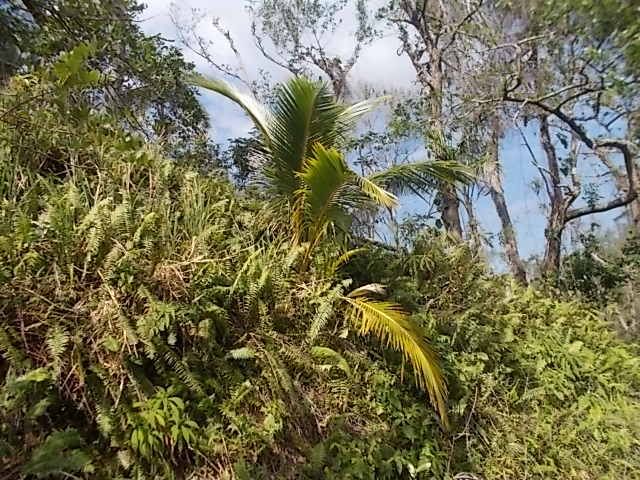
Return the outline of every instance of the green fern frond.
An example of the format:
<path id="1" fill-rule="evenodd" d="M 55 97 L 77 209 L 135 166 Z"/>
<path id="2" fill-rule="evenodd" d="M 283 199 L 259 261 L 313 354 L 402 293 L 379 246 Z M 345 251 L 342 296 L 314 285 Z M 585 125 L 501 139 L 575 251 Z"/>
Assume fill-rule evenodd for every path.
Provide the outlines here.
<path id="1" fill-rule="evenodd" d="M 113 209 L 110 216 L 110 225 L 113 232 L 117 234 L 126 234 L 129 232 L 131 217 L 131 206 L 129 202 L 125 200 Z"/>
<path id="2" fill-rule="evenodd" d="M 249 347 L 243 347 L 231 350 L 227 354 L 228 357 L 235 360 L 244 360 L 253 359 L 257 356 L 255 350 Z"/>
<path id="3" fill-rule="evenodd" d="M 328 365 L 333 366 L 343 371 L 347 376 L 351 377 L 351 369 L 348 363 L 344 357 L 339 353 L 332 349 L 327 347 L 315 346 L 310 349 L 311 355 L 315 358 L 322 361 L 327 362 Z"/>
<path id="4" fill-rule="evenodd" d="M 158 345 L 158 349 L 162 351 L 162 355 L 165 362 L 170 366 L 172 370 L 182 382 L 194 392 L 202 396 L 205 396 L 205 392 L 201 384 L 191 372 L 186 364 L 169 348 L 163 345 L 162 346 Z"/>
<path id="5" fill-rule="evenodd" d="M 296 405 L 299 399 L 292 379 L 287 369 L 276 353 L 271 352 L 263 348 L 259 350 L 259 356 L 265 365 L 263 371 L 263 375 L 266 379 L 270 387 L 271 392 L 276 398 L 280 398 L 292 405 Z"/>
<path id="6" fill-rule="evenodd" d="M 91 459 L 87 452 L 83 449 L 84 443 L 78 432 L 72 428 L 67 430 L 54 432 L 34 451 L 30 459 L 23 467 L 23 472 L 28 475 L 34 475 L 38 477 L 44 477 L 52 475 L 60 475 L 71 478 L 73 473 L 82 471 L 83 467 L 89 463 Z"/>
<path id="7" fill-rule="evenodd" d="M 50 329 L 47 333 L 45 341 L 51 360 L 53 367 L 56 372 L 60 371 L 63 361 L 62 356 L 66 350 L 70 340 L 70 335 L 62 326 L 56 325 Z"/>
<path id="8" fill-rule="evenodd" d="M 12 365 L 15 367 L 24 364 L 25 360 L 24 353 L 14 345 L 14 343 L 7 327 L 0 325 L 0 351 L 5 359 Z"/>
<path id="9" fill-rule="evenodd" d="M 344 288 L 342 284 L 339 284 L 329 291 L 327 295 L 319 299 L 315 314 L 312 320 L 307 333 L 307 339 L 309 343 L 313 343 L 323 329 L 334 314 L 334 308 L 335 304 L 341 297 Z"/>

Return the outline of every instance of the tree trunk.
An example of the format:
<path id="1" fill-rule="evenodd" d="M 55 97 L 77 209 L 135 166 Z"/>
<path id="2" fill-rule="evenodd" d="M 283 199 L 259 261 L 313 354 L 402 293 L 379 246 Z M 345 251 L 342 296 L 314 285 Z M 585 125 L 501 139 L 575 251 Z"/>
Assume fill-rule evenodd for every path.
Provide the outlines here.
<path id="1" fill-rule="evenodd" d="M 439 190 L 441 202 L 441 219 L 446 230 L 451 236 L 457 240 L 462 240 L 463 236 L 462 226 L 459 213 L 459 207 L 460 203 L 457 195 L 455 191 L 455 187 L 449 184 L 442 183 Z"/>
<path id="2" fill-rule="evenodd" d="M 463 240 L 463 234 L 462 223 L 460 217 L 460 202 L 454 185 L 441 181 L 438 191 L 441 203 L 441 219 L 446 230 L 455 240 Z M 442 101 L 443 95 L 443 80 L 442 63 L 440 59 L 432 65 L 430 89 L 430 98 L 428 103 L 429 107 L 430 122 L 438 138 L 445 138 Z"/>
<path id="3" fill-rule="evenodd" d="M 555 149 L 551 140 L 548 121 L 546 116 L 539 116 L 539 124 L 540 140 L 547 159 L 548 168 L 551 184 L 548 192 L 550 199 L 550 211 L 547 218 L 547 224 L 545 230 L 546 245 L 542 268 L 542 275 L 545 277 L 553 277 L 557 275 L 560 265 L 562 238 L 563 231 L 566 223 L 566 208 L 563 191 L 561 185 L 560 171 Z"/>
<path id="4" fill-rule="evenodd" d="M 482 246 L 482 241 L 479 222 L 475 210 L 473 203 L 473 199 L 468 189 L 466 189 L 461 192 L 461 202 L 467 214 L 467 222 L 466 227 L 468 239 L 471 241 L 471 245 L 474 252 L 479 253 Z"/>
<path id="5" fill-rule="evenodd" d="M 489 189 L 490 195 L 501 223 L 501 235 L 507 261 L 510 270 L 515 279 L 523 285 L 527 285 L 527 277 L 525 268 L 520 256 L 515 232 L 506 201 L 502 184 L 502 179 L 500 173 L 499 142 L 500 136 L 499 132 L 494 128 L 489 146 L 490 148 L 490 157 L 485 166 L 485 180 Z"/>
<path id="6" fill-rule="evenodd" d="M 426 104 L 425 114 L 433 133 L 445 139 L 445 130 L 443 108 L 444 91 L 451 78 L 446 76 L 444 56 L 453 49 L 455 37 L 446 39 L 450 26 L 457 22 L 449 23 L 445 3 L 440 1 L 427 5 L 431 2 L 401 1 L 390 11 L 398 10 L 399 18 L 395 18 L 395 13 L 385 18 L 397 26 L 403 51 L 407 54 L 414 67 L 417 79 L 422 88 Z M 454 186 L 442 181 L 438 187 L 442 222 L 449 234 L 453 237 L 461 240 L 463 236 L 462 224 L 460 218 L 460 202 Z M 469 21 L 470 15 L 462 19 L 456 30 Z M 409 32 L 409 27 L 414 28 L 417 38 L 413 39 Z"/>
<path id="7" fill-rule="evenodd" d="M 546 244 L 544 257 L 542 267 L 542 277 L 552 278 L 557 275 L 560 267 L 561 250 L 563 229 L 564 225 L 560 226 L 550 218 L 545 229 Z"/>

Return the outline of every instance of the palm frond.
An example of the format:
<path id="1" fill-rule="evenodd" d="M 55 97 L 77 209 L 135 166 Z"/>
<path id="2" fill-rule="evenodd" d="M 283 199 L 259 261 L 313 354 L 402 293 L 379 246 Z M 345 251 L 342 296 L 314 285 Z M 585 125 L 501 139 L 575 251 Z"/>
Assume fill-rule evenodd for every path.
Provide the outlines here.
<path id="1" fill-rule="evenodd" d="M 336 259 L 331 263 L 329 263 L 326 271 L 328 275 L 333 276 L 340 267 L 347 263 L 350 259 L 359 254 L 363 252 L 367 251 L 367 249 L 363 247 L 358 247 L 360 248 L 351 249 L 343 253 Z"/>
<path id="2" fill-rule="evenodd" d="M 371 283 L 355 289 L 351 291 L 348 295 L 351 298 L 366 296 L 372 294 L 381 295 L 379 294 L 384 294 L 386 290 L 384 285 L 377 283 Z"/>
<path id="3" fill-rule="evenodd" d="M 364 193 L 376 204 L 389 208 L 394 208 L 398 206 L 398 201 L 396 196 L 383 188 L 373 181 L 365 177 L 357 176 L 357 182 Z"/>
<path id="4" fill-rule="evenodd" d="M 368 180 L 397 195 L 413 192 L 428 192 L 436 188 L 438 182 L 454 183 L 458 182 L 467 183 L 473 179 L 473 175 L 467 167 L 454 161 L 445 161 L 437 160 L 402 164 L 393 166 L 388 169 L 369 176 Z"/>
<path id="5" fill-rule="evenodd" d="M 420 388 L 427 391 L 431 402 L 438 412 L 444 425 L 448 425 L 446 406 L 447 389 L 437 357 L 406 313 L 399 305 L 389 302 L 371 300 L 365 297 L 358 297 L 344 296 L 343 300 L 349 304 L 348 317 L 357 327 L 362 335 L 371 333 L 389 346 L 402 353 L 403 357 L 412 365 L 416 382 Z"/>
<path id="6" fill-rule="evenodd" d="M 189 80 L 191 84 L 222 95 L 231 100 L 241 107 L 250 117 L 268 145 L 270 142 L 270 133 L 269 129 L 270 121 L 270 116 L 268 112 L 256 98 L 249 94 L 244 93 L 225 81 L 218 79 L 207 78 L 201 75 L 189 75 Z"/>
<path id="7" fill-rule="evenodd" d="M 389 99 L 389 96 L 383 96 L 372 99 L 365 100 L 346 107 L 340 114 L 340 121 L 344 129 L 348 131 L 354 128 L 359 120 L 365 115 L 371 112 L 380 106 L 380 104 Z"/>
<path id="8" fill-rule="evenodd" d="M 349 205 L 350 199 L 346 193 L 351 173 L 342 155 L 337 150 L 324 148 L 320 143 L 313 148 L 313 155 L 306 161 L 304 169 L 299 175 L 303 185 L 297 193 L 298 198 L 304 198 L 300 206 L 304 208 L 304 220 L 300 227 L 302 229 L 309 229 L 309 239 L 313 244 L 317 243 L 318 236 L 331 224 L 339 223 L 345 207 Z"/>

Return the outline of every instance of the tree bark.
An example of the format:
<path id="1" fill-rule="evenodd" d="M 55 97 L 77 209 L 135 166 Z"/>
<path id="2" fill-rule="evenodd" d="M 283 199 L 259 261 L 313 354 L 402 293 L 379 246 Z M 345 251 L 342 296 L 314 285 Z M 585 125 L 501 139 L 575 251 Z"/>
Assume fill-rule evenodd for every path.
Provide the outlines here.
<path id="1" fill-rule="evenodd" d="M 467 236 L 471 243 L 474 252 L 479 253 L 482 245 L 482 240 L 480 226 L 475 210 L 472 196 L 467 188 L 461 192 L 461 204 L 463 205 L 467 215 L 467 225 L 466 223 Z"/>
<path id="2" fill-rule="evenodd" d="M 453 186 L 452 185 L 442 183 L 439 190 L 442 207 L 441 205 L 441 219 L 446 230 L 451 236 L 457 240 L 462 240 L 463 236 L 462 225 L 459 214 L 460 202 Z"/>
<path id="3" fill-rule="evenodd" d="M 566 222 L 566 209 L 563 192 L 560 183 L 560 171 L 555 149 L 551 140 L 548 121 L 546 115 L 539 116 L 539 126 L 540 140 L 547 159 L 548 170 L 551 184 L 548 191 L 550 202 L 550 210 L 547 219 L 547 223 L 545 231 L 546 244 L 542 267 L 542 276 L 549 277 L 556 275 L 560 266 L 562 236 Z"/>
<path id="4" fill-rule="evenodd" d="M 506 201 L 502 184 L 502 179 L 500 174 L 499 143 L 500 134 L 494 127 L 489 145 L 490 149 L 490 156 L 485 166 L 485 180 L 497 213 L 501 223 L 501 230 L 502 240 L 509 269 L 516 280 L 523 285 L 527 285 L 527 277 L 525 268 L 520 256 L 515 232 Z"/>
<path id="5" fill-rule="evenodd" d="M 430 81 L 427 86 L 430 96 L 428 103 L 430 122 L 438 138 L 445 139 L 442 98 L 444 93 L 443 81 L 442 62 L 438 53 L 438 61 L 433 63 L 430 77 Z M 460 202 L 454 185 L 441 181 L 438 191 L 441 203 L 441 219 L 446 230 L 453 238 L 459 241 L 463 239 L 463 234 L 462 223 L 460 217 Z"/>
<path id="6" fill-rule="evenodd" d="M 428 7 L 427 2 L 401 1 L 398 6 L 401 18 L 388 18 L 390 22 L 396 25 L 403 50 L 408 56 L 415 70 L 418 82 L 422 88 L 427 103 L 425 113 L 433 132 L 441 138 L 445 138 L 445 131 L 443 107 L 443 100 L 448 78 L 445 70 L 447 50 L 451 50 L 459 30 L 472 17 L 468 15 L 460 20 L 459 26 L 453 31 L 446 31 L 448 16 L 443 2 Z M 450 184 L 441 182 L 438 187 L 442 223 L 449 234 L 454 238 L 462 240 L 463 236 L 462 223 L 460 219 L 460 202 L 455 187 Z M 417 37 L 413 42 L 408 29 L 414 29 Z"/>

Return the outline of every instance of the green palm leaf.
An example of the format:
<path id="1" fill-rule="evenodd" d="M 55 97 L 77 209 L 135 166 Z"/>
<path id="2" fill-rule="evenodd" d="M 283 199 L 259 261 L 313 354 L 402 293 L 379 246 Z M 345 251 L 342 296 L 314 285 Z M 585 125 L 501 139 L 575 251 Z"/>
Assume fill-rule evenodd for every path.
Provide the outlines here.
<path id="1" fill-rule="evenodd" d="M 336 150 L 324 148 L 320 143 L 314 147 L 311 158 L 306 160 L 303 170 L 298 175 L 301 181 L 301 187 L 296 193 L 295 210 L 302 210 L 302 212 L 294 212 L 295 226 L 296 230 L 295 235 L 302 239 L 304 230 L 309 232 L 307 240 L 311 241 L 312 246 L 316 244 L 329 226 L 333 224 L 341 228 L 347 228 L 343 225 L 346 214 L 346 208 L 350 206 L 349 183 L 352 173 L 346 164 L 343 155 Z"/>
<path id="2" fill-rule="evenodd" d="M 361 334 L 365 335 L 371 333 L 394 349 L 402 353 L 403 357 L 412 365 L 416 382 L 420 388 L 427 391 L 431 402 L 438 412 L 443 423 L 447 428 L 448 424 L 446 405 L 447 389 L 437 357 L 401 306 L 390 302 L 378 301 L 361 296 L 343 296 L 343 300 L 349 304 L 348 317 L 358 328 Z"/>
<path id="3" fill-rule="evenodd" d="M 193 85 L 209 90 L 222 95 L 231 100 L 241 107 L 250 117 L 268 145 L 270 141 L 269 126 L 271 122 L 270 114 L 263 106 L 253 95 L 247 94 L 242 92 L 223 80 L 207 78 L 201 75 L 190 75 L 189 80 Z"/>
<path id="4" fill-rule="evenodd" d="M 469 169 L 463 165 L 454 161 L 444 161 L 436 160 L 395 165 L 384 171 L 373 174 L 367 178 L 383 188 L 397 195 L 413 192 L 421 192 L 433 190 L 438 182 L 453 183 L 457 182 L 466 183 L 474 179 Z"/>
<path id="5" fill-rule="evenodd" d="M 312 149 L 310 157 L 305 160 L 303 170 L 298 174 L 300 186 L 295 195 L 293 219 L 295 239 L 304 239 L 304 231 L 308 232 L 306 240 L 311 242 L 313 248 L 322 236 L 330 226 L 346 231 L 350 223 L 349 211 L 360 208 L 367 202 L 393 209 L 397 204 L 396 197 L 371 181 L 358 175 L 349 168 L 342 154 L 335 149 L 328 149 L 318 142 Z"/>
<path id="6" fill-rule="evenodd" d="M 380 104 L 389 98 L 388 95 L 376 98 L 365 100 L 343 108 L 343 110 L 340 115 L 340 120 L 343 132 L 348 133 L 356 126 L 358 121 L 365 115 L 371 112 L 380 106 Z"/>
<path id="7" fill-rule="evenodd" d="M 356 175 L 356 181 L 365 195 L 376 204 L 389 208 L 394 208 L 398 206 L 398 201 L 396 196 L 383 188 L 374 181 L 368 178 Z"/>

